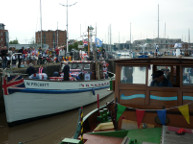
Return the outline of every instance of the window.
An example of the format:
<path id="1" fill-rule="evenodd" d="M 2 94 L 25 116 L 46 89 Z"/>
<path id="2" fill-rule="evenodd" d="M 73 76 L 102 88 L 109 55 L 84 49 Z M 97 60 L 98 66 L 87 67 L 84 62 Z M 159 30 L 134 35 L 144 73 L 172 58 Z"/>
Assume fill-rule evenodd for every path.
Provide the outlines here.
<path id="1" fill-rule="evenodd" d="M 84 69 L 89 70 L 90 68 L 90 64 L 84 64 Z"/>
<path id="2" fill-rule="evenodd" d="M 121 83 L 128 84 L 145 84 L 146 82 L 146 67 L 129 66 L 123 66 L 121 70 Z"/>
<path id="3" fill-rule="evenodd" d="M 193 85 L 193 67 L 184 67 L 183 70 L 183 85 Z"/>
<path id="4" fill-rule="evenodd" d="M 148 86 L 157 87 L 174 87 L 179 86 L 179 84 L 178 82 L 177 84 L 176 73 L 176 66 L 164 66 L 156 65 L 152 66 L 152 64 L 148 72 L 149 73 Z M 179 78 L 178 81 L 179 82 Z"/>
<path id="5" fill-rule="evenodd" d="M 71 64 L 70 67 L 72 69 L 82 69 L 82 64 L 77 64 L 76 62 L 75 64 Z"/>

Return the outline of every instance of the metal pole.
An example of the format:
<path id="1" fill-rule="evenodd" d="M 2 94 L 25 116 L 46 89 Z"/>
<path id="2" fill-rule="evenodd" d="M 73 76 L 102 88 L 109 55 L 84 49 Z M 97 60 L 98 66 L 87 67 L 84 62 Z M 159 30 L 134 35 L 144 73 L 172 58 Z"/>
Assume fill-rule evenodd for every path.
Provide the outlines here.
<path id="1" fill-rule="evenodd" d="M 158 42 L 159 40 L 159 3 L 158 5 Z"/>
<path id="2" fill-rule="evenodd" d="M 66 53 L 68 53 L 68 0 L 66 2 L 66 51 L 67 49 Z"/>
<path id="3" fill-rule="evenodd" d="M 131 22 L 130 25 L 130 43 L 129 52 L 131 52 Z"/>
<path id="4" fill-rule="evenodd" d="M 40 1 L 40 17 L 41 29 L 41 48 L 43 48 L 42 45 L 42 11 L 41 0 Z"/>
<path id="5" fill-rule="evenodd" d="M 88 55 L 90 58 L 90 39 L 89 36 L 90 38 L 89 31 L 89 25 L 88 27 Z"/>
<path id="6" fill-rule="evenodd" d="M 58 21 L 57 23 L 57 48 L 58 46 Z"/>

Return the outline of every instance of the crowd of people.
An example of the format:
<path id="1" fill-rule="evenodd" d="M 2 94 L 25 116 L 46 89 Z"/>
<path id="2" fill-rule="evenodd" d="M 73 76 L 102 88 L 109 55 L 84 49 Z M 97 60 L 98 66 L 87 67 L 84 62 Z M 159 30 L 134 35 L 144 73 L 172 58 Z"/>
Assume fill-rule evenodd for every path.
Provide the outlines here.
<path id="1" fill-rule="evenodd" d="M 65 47 L 59 47 L 55 49 L 43 49 L 40 47 L 37 49 L 33 48 L 35 47 L 30 48 L 26 48 L 22 47 L 21 49 L 17 49 L 14 47 L 7 48 L 5 45 L 4 47 L 0 47 L 0 54 L 1 66 L 4 70 L 7 67 L 9 67 L 11 59 L 12 59 L 13 65 L 16 65 L 17 62 L 17 67 L 20 68 L 22 64 L 23 65 L 27 66 L 30 64 L 28 63 L 33 63 L 35 65 L 39 65 L 44 64 L 47 62 L 51 62 L 55 63 L 56 62 L 60 62 L 65 59 L 68 60 L 70 60 L 70 56 L 68 57 L 66 57 L 66 52 L 64 48 Z"/>
<path id="2" fill-rule="evenodd" d="M 22 67 L 26 67 L 26 73 L 29 79 L 47 79 L 47 75 L 45 69 L 46 68 L 43 68 L 45 58 L 48 62 L 55 63 L 57 63 L 64 62 L 64 66 L 60 73 L 63 73 L 63 79 L 64 81 L 69 80 L 71 80 L 71 77 L 69 77 L 70 68 L 67 61 L 71 61 L 71 56 L 75 54 L 72 50 L 69 54 L 68 57 L 64 47 L 61 47 L 53 49 L 42 49 L 40 46 L 38 49 L 32 48 L 27 48 L 21 47 L 21 49 L 17 49 L 13 47 L 7 48 L 6 46 L 4 47 L 0 47 L 1 65 L 2 69 L 5 69 L 11 65 L 13 66 L 10 67 L 18 67 L 18 68 Z M 89 58 L 87 52 L 80 50 L 81 51 L 76 51 L 76 55 L 79 55 L 75 58 L 73 57 L 74 60 L 93 60 L 92 55 Z M 108 78 L 107 73 L 107 67 L 106 63 L 102 63 L 103 71 L 102 69 L 104 78 Z M 57 75 L 55 72 L 56 77 L 62 76 L 57 72 Z M 36 66 L 40 66 L 38 70 L 34 67 L 38 67 Z M 11 59 L 13 61 L 10 65 L 10 63 Z M 101 53 L 104 54 L 104 53 L 105 52 Z M 103 55 L 99 56 L 102 57 L 102 56 Z"/>

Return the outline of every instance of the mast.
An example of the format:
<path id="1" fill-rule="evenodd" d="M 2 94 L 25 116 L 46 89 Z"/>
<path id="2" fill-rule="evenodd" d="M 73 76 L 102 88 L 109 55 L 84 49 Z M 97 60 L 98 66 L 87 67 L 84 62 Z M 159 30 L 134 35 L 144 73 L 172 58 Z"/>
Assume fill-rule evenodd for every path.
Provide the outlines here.
<path id="1" fill-rule="evenodd" d="M 164 29 L 164 36 L 166 39 L 166 24 L 165 22 Z"/>
<path id="2" fill-rule="evenodd" d="M 42 43 L 42 11 L 41 0 L 40 1 L 40 20 L 41 32 L 41 48 L 43 48 Z"/>
<path id="3" fill-rule="evenodd" d="M 188 42 L 190 45 L 190 29 L 188 29 Z"/>
<path id="4" fill-rule="evenodd" d="M 90 57 L 90 41 L 89 36 L 90 38 L 89 31 L 89 25 L 88 27 L 88 57 Z"/>
<path id="5" fill-rule="evenodd" d="M 66 53 L 68 53 L 68 0 L 66 0 Z"/>
<path id="6" fill-rule="evenodd" d="M 131 52 L 131 21 L 130 23 L 130 47 L 129 48 Z"/>
<path id="7" fill-rule="evenodd" d="M 112 49 L 111 44 L 112 40 L 111 27 L 111 23 L 110 25 L 110 50 L 112 53 Z"/>
<path id="8" fill-rule="evenodd" d="M 58 46 L 58 21 L 57 23 L 57 48 Z"/>
<path id="9" fill-rule="evenodd" d="M 158 41 L 159 39 L 159 3 L 158 5 Z"/>

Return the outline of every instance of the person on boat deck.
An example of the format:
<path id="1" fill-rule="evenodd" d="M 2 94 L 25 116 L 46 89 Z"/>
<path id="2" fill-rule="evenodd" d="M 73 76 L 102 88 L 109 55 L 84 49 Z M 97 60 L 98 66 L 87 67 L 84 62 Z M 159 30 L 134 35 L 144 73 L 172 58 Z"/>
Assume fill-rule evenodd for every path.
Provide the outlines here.
<path id="1" fill-rule="evenodd" d="M 45 73 L 45 70 L 42 65 L 40 65 L 39 70 L 38 74 L 39 73 Z"/>
<path id="2" fill-rule="evenodd" d="M 29 76 L 30 79 L 35 79 L 33 75 L 37 73 L 36 72 L 35 68 L 34 68 L 32 63 L 30 63 L 28 68 L 27 68 L 25 73 Z"/>
<path id="3" fill-rule="evenodd" d="M 172 87 L 172 83 L 164 76 L 164 72 L 160 70 L 156 71 L 152 76 L 153 76 L 153 81 L 152 81 L 150 86 L 157 87 L 155 86 L 160 87 Z"/>
<path id="4" fill-rule="evenodd" d="M 64 73 L 64 78 L 63 79 L 64 81 L 68 81 L 69 80 L 69 76 L 70 68 L 67 61 L 64 62 L 65 65 L 62 72 Z"/>
<path id="5" fill-rule="evenodd" d="M 39 79 L 44 80 L 48 79 L 47 78 L 47 73 L 46 75 L 45 70 L 42 65 L 40 65 L 38 73 Z"/>

